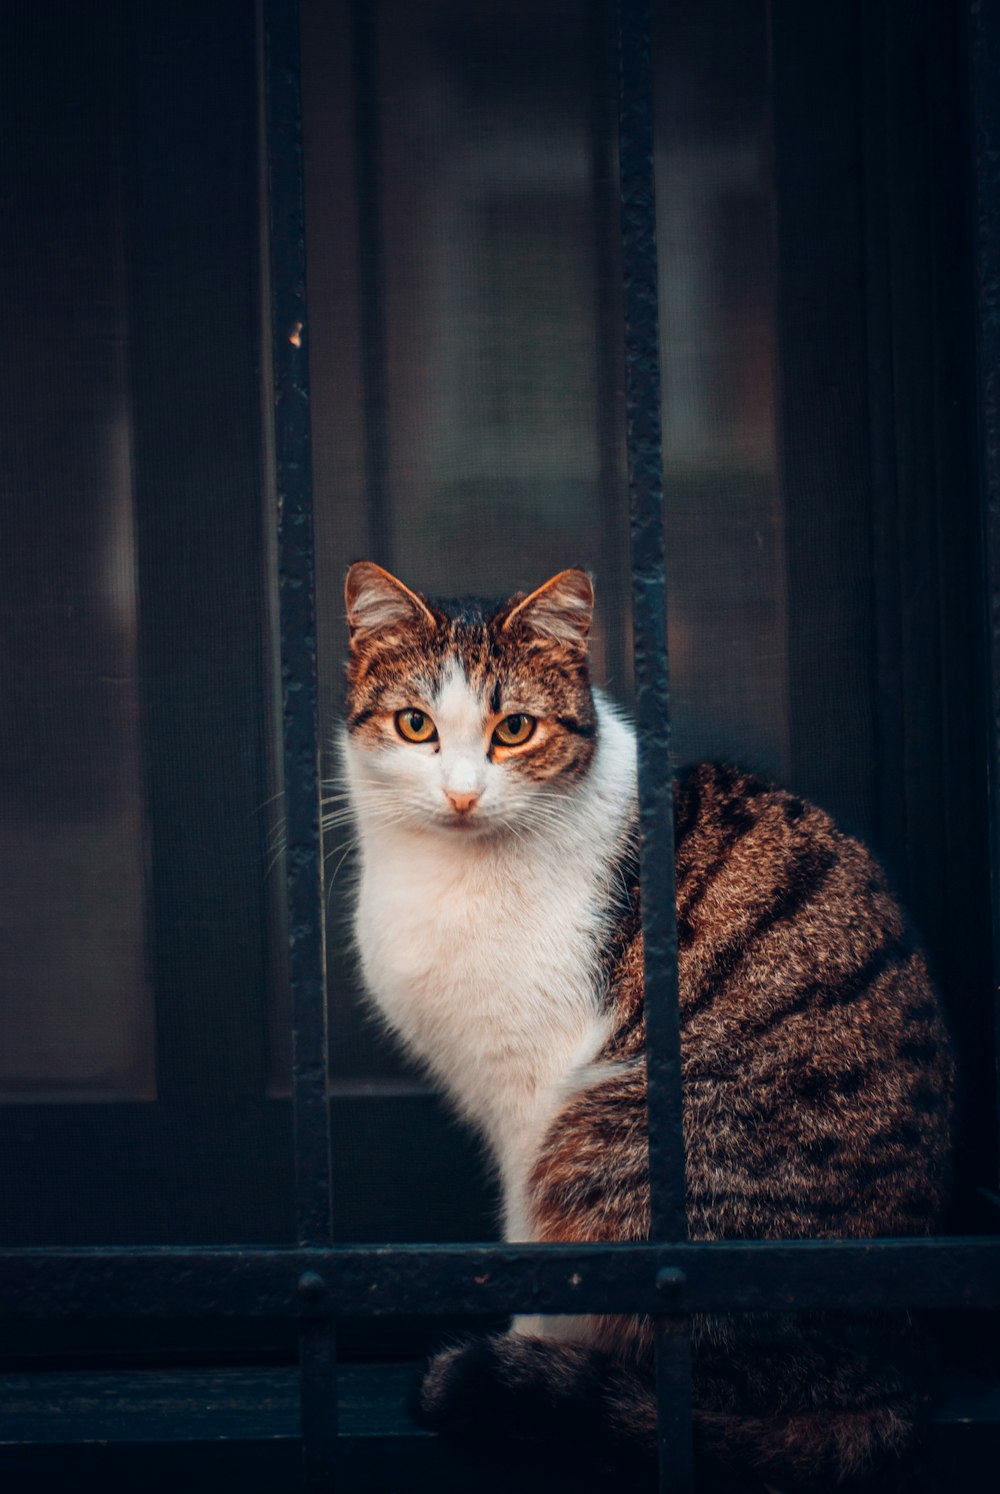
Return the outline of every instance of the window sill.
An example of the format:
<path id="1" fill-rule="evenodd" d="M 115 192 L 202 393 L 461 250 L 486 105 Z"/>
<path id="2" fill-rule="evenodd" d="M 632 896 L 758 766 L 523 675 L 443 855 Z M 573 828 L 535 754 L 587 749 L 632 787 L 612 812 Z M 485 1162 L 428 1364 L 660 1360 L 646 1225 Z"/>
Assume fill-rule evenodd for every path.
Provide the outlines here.
<path id="1" fill-rule="evenodd" d="M 6 1486 L 44 1488 L 56 1486 L 56 1480 L 93 1471 L 107 1491 L 133 1489 L 139 1479 L 145 1494 L 185 1487 L 186 1494 L 217 1489 L 221 1477 L 245 1494 L 293 1486 L 298 1464 L 299 1409 L 297 1369 L 285 1367 L 93 1372 L 72 1369 L 0 1375 L 0 1476 Z M 482 1467 L 474 1467 L 416 1424 L 406 1408 L 416 1373 L 414 1365 L 343 1365 L 339 1375 L 343 1472 L 337 1494 L 388 1494 L 395 1490 L 476 1490 L 485 1494 L 510 1488 L 502 1475 L 495 1484 Z M 1000 1383 L 966 1379 L 951 1386 L 936 1416 L 927 1460 L 954 1494 L 992 1494 L 1000 1442 Z M 526 1470 L 518 1489 L 533 1494 Z"/>

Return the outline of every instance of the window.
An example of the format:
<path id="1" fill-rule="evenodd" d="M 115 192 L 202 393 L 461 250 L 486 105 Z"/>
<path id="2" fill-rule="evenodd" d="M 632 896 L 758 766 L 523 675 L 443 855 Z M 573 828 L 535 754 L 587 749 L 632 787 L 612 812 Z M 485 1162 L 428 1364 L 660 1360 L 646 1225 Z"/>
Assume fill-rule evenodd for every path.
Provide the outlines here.
<path id="1" fill-rule="evenodd" d="M 639 203 L 624 241 L 618 219 L 616 24 L 609 3 L 301 3 L 304 176 L 298 174 L 295 6 L 286 0 L 150 7 L 96 1 L 5 16 L 0 51 L 12 204 L 0 225 L 6 296 L 4 660 L 3 961 L 12 978 L 0 1003 L 5 1446 L 10 1472 L 93 1465 L 122 1477 L 275 1479 L 295 1465 L 301 1363 L 308 1478 L 328 1486 L 333 1313 L 347 1389 L 341 1475 L 368 1489 L 399 1474 L 462 1488 L 463 1472 L 400 1418 L 401 1378 L 386 1362 L 417 1357 L 447 1318 L 569 1304 L 567 1280 L 580 1273 L 597 1307 L 631 1304 L 668 1314 L 660 1350 L 666 1426 L 684 1438 L 685 1312 L 761 1301 L 841 1303 L 867 1290 L 946 1308 L 997 1306 L 996 1124 L 983 561 L 978 475 L 994 497 L 989 403 L 977 438 L 972 207 L 979 213 L 980 368 L 991 369 L 989 296 L 996 208 L 985 143 L 966 173 L 966 120 L 991 128 L 990 21 L 884 0 L 867 7 L 681 0 L 652 8 L 664 483 L 674 754 L 737 756 L 812 795 L 878 847 L 915 913 L 950 1003 L 967 1079 L 954 1232 L 977 1240 L 874 1250 L 863 1270 L 850 1246 L 546 1251 L 529 1289 L 525 1250 L 439 1244 L 491 1239 L 493 1198 L 472 1146 L 359 1014 L 345 934 L 347 843 L 328 844 L 329 1088 L 316 937 L 286 943 L 283 872 L 292 869 L 297 923 L 318 928 L 312 729 L 326 741 L 339 699 L 342 569 L 366 553 L 431 591 L 503 591 L 575 562 L 597 571 L 601 608 L 596 667 L 651 731 L 661 709 L 655 607 L 638 642 L 653 679 L 632 678 L 631 567 L 657 564 L 647 540 L 629 550 L 625 361 L 653 325 L 618 288 L 643 268 L 642 142 L 623 142 Z M 305 370 L 311 383 L 318 671 L 313 721 L 305 530 L 292 520 L 308 504 Z M 281 782 L 279 633 L 294 683 L 284 782 L 291 856 L 271 868 Z M 941 1423 L 937 1445 L 969 1471 L 998 1414 L 982 1389 L 976 1423 Z M 643 383 L 631 392 L 636 501 L 655 504 L 656 470 L 637 445 L 659 405 Z M 955 1315 L 950 1354 L 957 1375 L 989 1369 L 982 1315 Z M 669 1094 L 659 1115 L 657 1166 L 677 1170 Z M 300 303 L 298 192 L 304 191 L 310 306 Z M 639 73 L 625 87 L 636 129 L 645 122 Z M 670 1459 L 663 1487 L 685 1488 L 683 1460 Z M 271 525 L 278 496 L 287 518 L 280 552 Z M 966 97 L 966 46 L 980 68 Z M 373 1259 L 366 1240 L 402 1243 Z M 293 1076 L 292 1001 L 301 1047 Z"/>

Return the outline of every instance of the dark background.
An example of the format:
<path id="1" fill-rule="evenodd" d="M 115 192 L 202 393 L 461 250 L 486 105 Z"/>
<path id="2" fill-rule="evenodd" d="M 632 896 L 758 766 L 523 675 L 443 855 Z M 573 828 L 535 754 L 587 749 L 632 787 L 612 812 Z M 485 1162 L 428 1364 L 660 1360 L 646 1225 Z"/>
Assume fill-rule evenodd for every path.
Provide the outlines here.
<path id="1" fill-rule="evenodd" d="M 257 12 L 251 2 L 57 0 L 0 14 L 0 379 L 0 886 L 0 1156 L 4 1244 L 284 1241 L 293 1237 L 288 1015 L 283 978 L 267 366 Z M 736 758 L 815 798 L 878 849 L 918 920 L 953 1017 L 964 1069 L 955 1227 L 982 1227 L 981 1185 L 996 1186 L 995 1075 L 989 928 L 982 576 L 975 474 L 965 41 L 959 8 L 883 0 L 812 7 L 781 0 L 677 0 L 654 8 L 666 502 L 676 757 Z M 583 0 L 335 4 L 306 0 L 302 7 L 311 351 L 323 710 L 333 736 L 343 655 L 342 572 L 350 560 L 369 555 L 429 592 L 508 592 L 572 563 L 592 568 L 599 590 L 595 674 L 626 705 L 631 691 L 616 180 L 614 38 L 608 6 Z M 492 1233 L 494 1198 L 473 1146 L 360 1012 L 347 934 L 351 847 L 332 838 L 329 867 L 335 1226 L 340 1240 L 481 1238 Z M 10 1354 L 93 1351 L 94 1331 L 64 1327 L 6 1343 Z M 216 1330 L 177 1323 L 144 1349 L 222 1342 Z M 284 1331 L 245 1330 L 281 1349 Z"/>

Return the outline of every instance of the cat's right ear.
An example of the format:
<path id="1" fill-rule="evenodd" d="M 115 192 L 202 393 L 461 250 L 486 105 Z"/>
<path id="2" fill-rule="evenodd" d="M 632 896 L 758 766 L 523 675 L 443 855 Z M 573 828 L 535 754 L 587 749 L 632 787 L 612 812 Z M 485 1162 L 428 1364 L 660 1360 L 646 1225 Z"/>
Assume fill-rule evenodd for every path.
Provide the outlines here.
<path id="1" fill-rule="evenodd" d="M 383 568 L 371 562 L 362 561 L 352 564 L 348 571 L 345 586 L 345 599 L 351 646 L 357 646 L 375 633 L 391 628 L 436 625 L 436 618 L 421 598 Z"/>
<path id="2" fill-rule="evenodd" d="M 530 594 L 515 600 L 501 625 L 506 629 L 518 624 L 557 642 L 585 649 L 592 622 L 594 603 L 594 589 L 590 576 L 581 569 L 571 568 L 560 572 Z"/>

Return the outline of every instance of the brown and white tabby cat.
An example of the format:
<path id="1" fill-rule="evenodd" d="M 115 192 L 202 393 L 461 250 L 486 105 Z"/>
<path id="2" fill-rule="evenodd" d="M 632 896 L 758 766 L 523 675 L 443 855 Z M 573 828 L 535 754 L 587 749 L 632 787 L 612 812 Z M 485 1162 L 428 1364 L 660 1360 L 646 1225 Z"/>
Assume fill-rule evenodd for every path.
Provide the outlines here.
<path id="1" fill-rule="evenodd" d="M 427 600 L 370 562 L 351 566 L 345 591 L 351 636 L 343 762 L 361 849 L 356 930 L 366 986 L 385 1020 L 485 1140 L 500 1179 L 505 1238 L 516 1241 L 645 1240 L 649 1231 L 641 932 L 636 849 L 636 773 L 634 731 L 590 682 L 587 649 L 594 591 L 584 571 L 564 570 L 534 592 L 495 603 Z M 814 806 L 732 767 L 703 764 L 679 776 L 675 790 L 677 899 L 689 1230 L 693 1240 L 925 1234 L 940 1218 L 947 1171 L 953 1071 L 948 1038 L 923 959 L 873 857 Z M 777 1314 L 695 1320 L 696 1438 L 708 1459 L 793 1489 L 820 1490 L 878 1471 L 908 1444 L 921 1398 L 919 1334 L 904 1320 Z M 516 1318 L 510 1331 L 445 1350 L 431 1361 L 420 1395 L 430 1425 L 482 1436 L 590 1435 L 653 1457 L 655 1420 L 649 1324 L 633 1318 Z"/>

